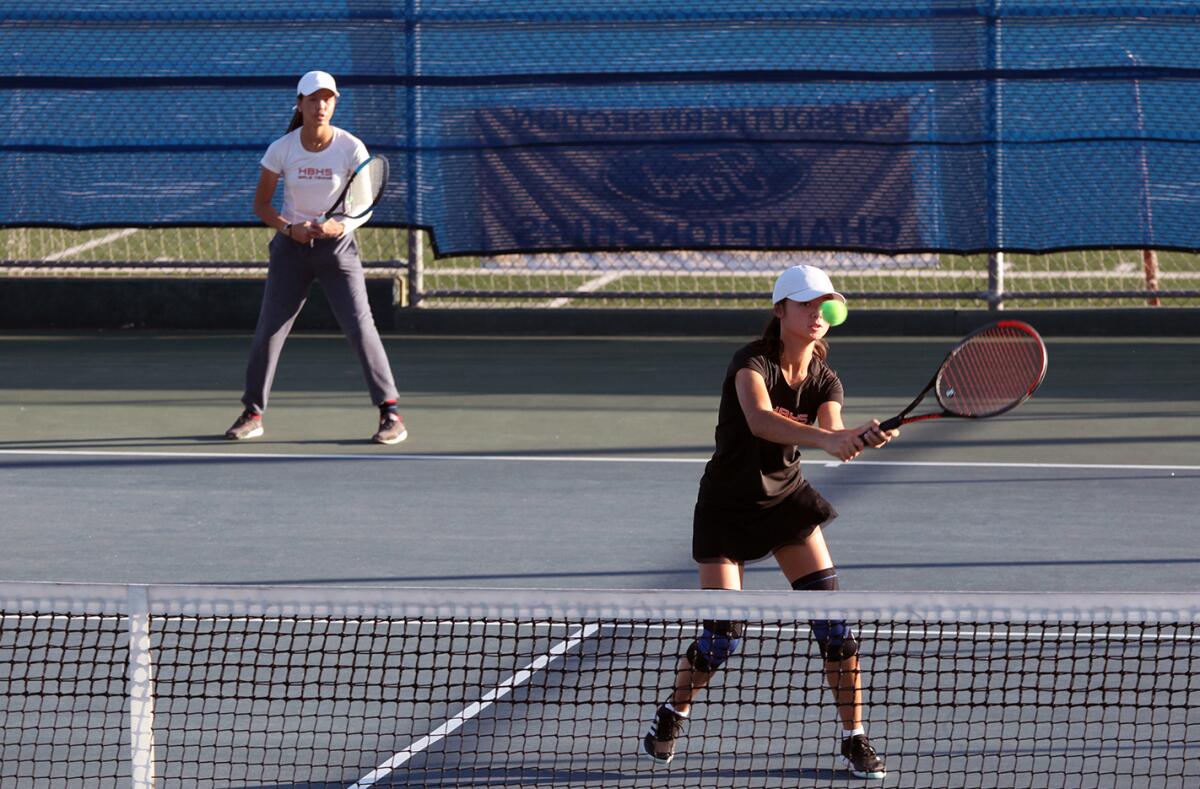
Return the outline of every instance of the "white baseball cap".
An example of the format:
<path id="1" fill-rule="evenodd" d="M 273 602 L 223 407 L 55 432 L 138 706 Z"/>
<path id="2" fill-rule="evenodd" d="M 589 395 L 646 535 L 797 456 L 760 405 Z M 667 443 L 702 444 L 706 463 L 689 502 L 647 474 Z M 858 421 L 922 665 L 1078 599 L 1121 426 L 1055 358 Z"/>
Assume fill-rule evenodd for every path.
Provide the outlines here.
<path id="1" fill-rule="evenodd" d="M 778 277 L 774 286 L 772 303 L 777 304 L 786 299 L 801 302 L 811 301 L 822 296 L 831 295 L 844 303 L 846 299 L 843 295 L 835 291 L 829 277 L 822 269 L 807 265 L 796 265 L 786 270 Z"/>
<path id="2" fill-rule="evenodd" d="M 300 78 L 297 89 L 298 95 L 308 96 L 322 89 L 328 89 L 336 96 L 340 96 L 333 76 L 324 71 L 314 70 L 306 73 Z"/>

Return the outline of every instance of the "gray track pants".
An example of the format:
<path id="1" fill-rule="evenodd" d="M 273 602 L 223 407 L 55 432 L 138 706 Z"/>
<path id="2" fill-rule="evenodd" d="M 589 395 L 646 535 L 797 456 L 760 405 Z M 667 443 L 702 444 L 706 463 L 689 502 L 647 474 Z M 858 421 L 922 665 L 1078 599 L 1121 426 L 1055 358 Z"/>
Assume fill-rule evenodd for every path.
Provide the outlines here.
<path id="1" fill-rule="evenodd" d="M 361 261 L 352 232 L 341 239 L 317 241 L 311 246 L 297 243 L 281 234 L 275 234 L 269 245 L 269 269 L 264 296 L 247 366 L 245 391 L 242 400 L 247 409 L 261 413 L 265 410 L 282 348 L 295 320 L 306 301 L 313 279 L 320 282 L 340 326 L 359 357 L 372 401 L 376 405 L 398 397 L 389 363 L 370 311 Z"/>

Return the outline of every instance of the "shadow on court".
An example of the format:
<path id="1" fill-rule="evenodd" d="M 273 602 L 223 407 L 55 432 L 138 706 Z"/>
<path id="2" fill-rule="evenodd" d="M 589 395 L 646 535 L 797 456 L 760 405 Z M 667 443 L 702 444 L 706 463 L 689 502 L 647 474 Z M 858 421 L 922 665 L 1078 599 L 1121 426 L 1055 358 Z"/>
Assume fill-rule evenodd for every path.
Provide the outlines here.
<path id="1" fill-rule="evenodd" d="M 864 783 L 844 772 L 816 769 L 789 771 L 744 769 L 693 770 L 675 769 L 656 779 L 648 767 L 641 772 L 633 767 L 626 769 L 515 768 L 493 767 L 486 770 L 452 769 L 423 772 L 417 779 L 400 775 L 383 779 L 371 785 L 375 789 L 397 789 L 401 787 L 476 787 L 491 786 L 577 787 L 582 786 L 629 787 L 650 785 L 690 787 L 711 786 L 783 786 L 796 780 L 823 781 L 822 785 L 858 786 Z M 300 783 L 244 784 L 238 789 L 346 789 L 346 783 L 331 782 Z"/>
<path id="2" fill-rule="evenodd" d="M 621 578 L 643 576 L 658 578 L 677 576 L 695 579 L 696 568 L 657 568 L 649 570 L 632 571 L 628 570 L 565 572 L 538 572 L 525 576 L 515 573 L 479 573 L 450 576 L 442 575 L 418 575 L 369 578 L 285 578 L 264 580 L 256 583 L 262 585 L 364 584 L 409 586 L 436 583 L 456 582 L 464 586 L 473 586 L 497 581 L 514 582 L 526 578 L 530 583 L 552 581 L 583 581 L 587 579 Z M 1188 566 L 1200 569 L 1200 557 L 1190 558 L 1125 559 L 1098 560 L 994 561 L 864 563 L 839 563 L 838 571 L 873 570 L 891 570 L 956 569 L 973 568 L 982 569 L 1043 567 L 1048 568 L 1120 568 Z M 746 572 L 778 574 L 778 569 L 768 564 L 746 567 Z M 594 586 L 591 582 L 580 585 Z"/>

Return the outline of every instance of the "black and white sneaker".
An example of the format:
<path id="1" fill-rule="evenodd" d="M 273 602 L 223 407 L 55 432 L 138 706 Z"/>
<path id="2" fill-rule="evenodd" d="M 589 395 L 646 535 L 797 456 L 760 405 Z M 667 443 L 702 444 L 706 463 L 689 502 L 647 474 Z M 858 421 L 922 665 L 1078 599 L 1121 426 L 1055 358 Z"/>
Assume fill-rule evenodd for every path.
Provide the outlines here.
<path id="1" fill-rule="evenodd" d="M 679 715 L 664 704 L 657 709 L 648 731 L 643 740 L 643 750 L 645 754 L 659 764 L 669 764 L 674 757 L 675 740 L 679 737 L 683 730 L 684 717 Z"/>
<path id="2" fill-rule="evenodd" d="M 853 775 L 860 778 L 881 779 L 887 776 L 885 764 L 868 740 L 865 735 L 860 734 L 842 740 L 841 751 L 845 765 Z"/>

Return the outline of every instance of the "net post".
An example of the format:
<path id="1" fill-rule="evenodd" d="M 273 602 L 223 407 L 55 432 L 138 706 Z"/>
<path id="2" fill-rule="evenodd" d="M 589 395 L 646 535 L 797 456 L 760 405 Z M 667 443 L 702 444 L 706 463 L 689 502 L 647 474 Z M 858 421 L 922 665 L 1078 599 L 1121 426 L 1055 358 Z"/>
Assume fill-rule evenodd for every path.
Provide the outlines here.
<path id="1" fill-rule="evenodd" d="M 147 589 L 141 585 L 129 585 L 128 590 L 129 656 L 128 677 L 129 687 L 130 737 L 132 776 L 131 789 L 155 789 L 156 783 L 155 770 L 153 679 L 150 645 L 149 608 Z"/>

